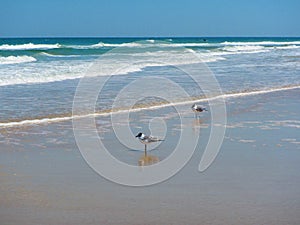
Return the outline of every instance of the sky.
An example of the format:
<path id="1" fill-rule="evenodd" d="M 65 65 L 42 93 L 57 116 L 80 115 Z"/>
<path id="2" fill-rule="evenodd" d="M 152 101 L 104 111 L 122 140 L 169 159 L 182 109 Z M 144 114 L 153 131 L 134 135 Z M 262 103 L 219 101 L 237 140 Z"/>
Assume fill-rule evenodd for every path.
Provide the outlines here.
<path id="1" fill-rule="evenodd" d="M 199 36 L 203 37 L 214 36 L 300 36 L 300 0 L 294 0 L 180 0 L 1 0 L 0 5 L 0 37 L 161 37 L 171 37 L 182 36 L 186 37 Z"/>

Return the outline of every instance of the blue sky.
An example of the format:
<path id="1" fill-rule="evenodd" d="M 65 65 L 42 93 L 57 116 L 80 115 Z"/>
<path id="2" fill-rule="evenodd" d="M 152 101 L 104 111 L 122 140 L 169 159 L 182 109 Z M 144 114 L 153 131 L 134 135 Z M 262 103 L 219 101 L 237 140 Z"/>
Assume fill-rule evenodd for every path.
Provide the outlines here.
<path id="1" fill-rule="evenodd" d="M 191 36 L 300 36 L 300 1 L 295 0 L 192 0 L 88 0 L 19 0 L 6 0 L 1 2 L 0 17 L 0 37 L 25 36 L 33 37 L 48 36 L 104 36 L 108 37 L 115 36 Z"/>

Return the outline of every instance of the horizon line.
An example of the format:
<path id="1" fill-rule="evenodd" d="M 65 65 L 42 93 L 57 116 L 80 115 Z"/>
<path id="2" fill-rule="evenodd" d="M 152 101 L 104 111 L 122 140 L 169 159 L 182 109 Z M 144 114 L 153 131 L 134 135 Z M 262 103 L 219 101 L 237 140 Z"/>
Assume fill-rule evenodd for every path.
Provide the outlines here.
<path id="1" fill-rule="evenodd" d="M 4 36 L 0 37 L 0 39 L 11 38 L 135 38 L 139 39 L 146 38 L 300 38 L 300 36 L 243 36 L 245 35 L 238 36 L 234 36 L 230 35 L 226 36 L 225 35 L 223 36 L 219 35 L 221 36 Z"/>

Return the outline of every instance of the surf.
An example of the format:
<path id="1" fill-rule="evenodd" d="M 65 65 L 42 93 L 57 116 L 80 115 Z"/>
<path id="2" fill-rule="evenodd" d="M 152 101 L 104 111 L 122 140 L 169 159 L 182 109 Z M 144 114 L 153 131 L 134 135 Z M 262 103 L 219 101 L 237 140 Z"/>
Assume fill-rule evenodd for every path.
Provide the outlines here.
<path id="1" fill-rule="evenodd" d="M 38 44 L 28 43 L 26 44 L 18 44 L 14 45 L 4 44 L 0 46 L 0 50 L 42 50 L 51 49 L 60 48 L 61 45 L 57 43 L 58 44 Z"/>
<path id="2" fill-rule="evenodd" d="M 11 128 L 27 126 L 34 125 L 54 123 L 66 121 L 70 121 L 74 119 L 78 119 L 88 117 L 106 117 L 112 114 L 118 114 L 131 112 L 137 112 L 147 110 L 154 110 L 169 107 L 183 105 L 190 105 L 195 103 L 204 102 L 208 102 L 217 99 L 226 99 L 243 97 L 257 95 L 261 95 L 276 92 L 292 90 L 296 89 L 300 89 L 300 84 L 295 85 L 285 86 L 259 90 L 246 90 L 241 92 L 231 93 L 226 93 L 221 95 L 209 97 L 202 96 L 198 97 L 194 97 L 186 100 L 182 100 L 177 102 L 168 103 L 164 102 L 147 104 L 141 104 L 137 105 L 133 108 L 116 108 L 105 110 L 101 110 L 91 114 L 73 115 L 72 113 L 64 114 L 60 116 L 58 115 L 49 116 L 42 118 L 28 118 L 21 120 L 10 121 L 6 121 L 0 122 L 0 128 Z"/>
<path id="3" fill-rule="evenodd" d="M 21 55 L 23 56 L 14 56 L 0 57 L 0 65 L 16 64 L 23 63 L 33 62 L 37 61 L 36 58 L 35 58 L 31 56 Z"/>

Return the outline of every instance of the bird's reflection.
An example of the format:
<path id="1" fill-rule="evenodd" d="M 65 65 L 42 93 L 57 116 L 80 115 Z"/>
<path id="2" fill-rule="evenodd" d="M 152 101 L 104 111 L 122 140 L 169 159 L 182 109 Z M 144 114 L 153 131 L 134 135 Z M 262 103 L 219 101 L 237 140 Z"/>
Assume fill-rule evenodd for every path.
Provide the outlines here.
<path id="1" fill-rule="evenodd" d="M 202 124 L 204 123 L 204 121 L 198 118 L 194 119 L 192 124 L 192 128 L 194 132 L 199 132 Z"/>
<path id="2" fill-rule="evenodd" d="M 159 162 L 160 161 L 158 157 L 157 156 L 144 154 L 139 160 L 138 163 L 139 166 L 146 166 L 155 164 Z"/>
<path id="3" fill-rule="evenodd" d="M 204 120 L 203 120 L 199 118 L 195 119 L 193 121 L 193 126 L 202 126 L 200 125 L 204 124 Z"/>

